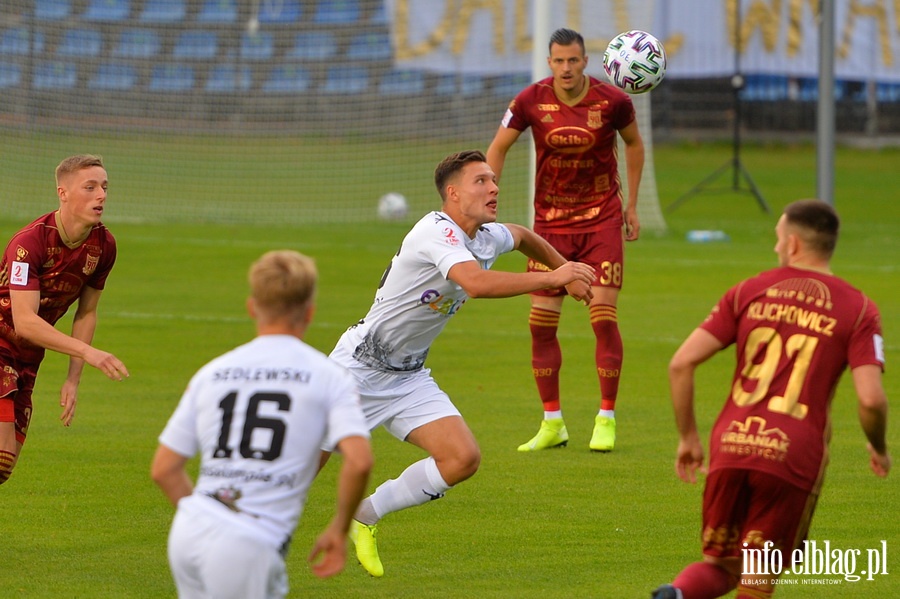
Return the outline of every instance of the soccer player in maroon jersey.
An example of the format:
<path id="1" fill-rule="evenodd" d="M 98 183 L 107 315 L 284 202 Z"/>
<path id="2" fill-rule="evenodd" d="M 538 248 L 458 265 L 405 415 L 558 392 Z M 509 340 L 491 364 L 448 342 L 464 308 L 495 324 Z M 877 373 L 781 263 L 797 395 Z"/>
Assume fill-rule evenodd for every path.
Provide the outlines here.
<path id="1" fill-rule="evenodd" d="M 90 345 L 95 331 L 99 298 L 116 257 L 115 239 L 100 221 L 107 197 L 108 175 L 99 156 L 77 155 L 64 159 L 55 170 L 60 209 L 40 217 L 13 236 L 0 259 L 0 430 L 0 484 L 8 480 L 21 452 L 32 414 L 32 397 L 37 371 L 47 348 L 71 356 L 67 375 L 60 393 L 61 421 L 68 427 L 74 417 L 78 387 L 85 362 L 99 369 L 111 379 L 120 380 L 129 375 L 125 365 L 113 355 Z M 54 325 L 77 301 L 71 336 L 57 330 Z"/>
<path id="2" fill-rule="evenodd" d="M 777 575 L 743 576 L 743 549 L 757 552 L 768 547 L 780 553 L 784 569 L 789 569 L 793 552 L 806 538 L 828 459 L 830 407 L 841 375 L 849 365 L 858 400 L 860 422 L 868 442 L 871 470 L 883 478 L 892 466 L 885 439 L 888 403 L 882 383 L 884 354 L 879 313 L 876 306 L 864 294 L 830 272 L 830 260 L 838 238 L 839 218 L 831 206 L 819 200 L 801 200 L 788 205 L 775 228 L 780 266 L 742 282 L 730 289 L 675 353 L 669 367 L 670 389 L 680 438 L 675 465 L 679 478 L 694 483 L 697 471 L 707 472 L 694 414 L 694 374 L 697 367 L 731 344 L 735 344 L 737 361 L 730 393 L 711 431 L 710 458 L 703 501 L 703 561 L 688 565 L 671 584 L 658 588 L 652 596 L 659 599 L 692 599 L 720 597 L 738 587 L 737 598 L 759 598 L 771 596 Z M 755 571 L 775 571 L 762 564 Z"/>
<path id="3" fill-rule="evenodd" d="M 617 322 L 617 302 L 623 279 L 624 240 L 638 240 L 640 227 L 637 210 L 638 190 L 644 163 L 644 147 L 630 97 L 617 87 L 584 74 L 588 62 L 582 35 L 565 27 L 554 32 L 550 38 L 548 63 L 553 75 L 527 87 L 511 102 L 486 156 L 499 181 L 508 151 L 524 130 L 531 126 L 537 161 L 534 204 L 534 229 L 568 259 L 594 265 L 597 275 L 589 308 L 590 323 L 596 337 L 595 361 L 600 383 L 600 404 L 589 446 L 591 450 L 605 452 L 613 450 L 616 437 L 615 407 L 623 358 L 623 345 Z M 568 434 L 562 415 L 559 386 L 562 355 L 557 333 L 565 292 L 563 288 L 532 293 L 529 320 L 532 342 L 532 369 L 545 413 L 538 434 L 519 447 L 519 451 L 532 451 L 567 445 Z M 617 134 L 624 140 L 629 195 L 624 210 L 617 163 Z M 544 267 L 529 260 L 528 271 L 540 270 Z"/>

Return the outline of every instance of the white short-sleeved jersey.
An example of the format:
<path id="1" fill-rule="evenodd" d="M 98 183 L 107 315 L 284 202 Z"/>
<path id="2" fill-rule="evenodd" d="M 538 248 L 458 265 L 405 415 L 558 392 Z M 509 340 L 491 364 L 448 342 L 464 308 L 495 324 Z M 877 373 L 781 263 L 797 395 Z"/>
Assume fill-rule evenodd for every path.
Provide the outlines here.
<path id="1" fill-rule="evenodd" d="M 204 509 L 278 547 L 284 546 L 294 531 L 302 511 L 307 493 L 319 466 L 320 448 L 323 444 L 335 445 L 342 439 L 352 436 L 370 436 L 360 408 L 355 382 L 349 374 L 318 351 L 291 335 L 263 335 L 211 361 L 195 374 L 159 439 L 162 444 L 187 457 L 201 454 L 200 470 L 193 495 L 182 500 L 178 508 Z"/>
<path id="2" fill-rule="evenodd" d="M 446 278 L 451 267 L 459 263 L 476 260 L 483 269 L 489 269 L 500 255 L 514 249 L 514 239 L 508 228 L 500 223 L 484 224 L 473 238 L 469 238 L 463 230 L 444 213 L 436 211 L 426 215 L 418 221 L 406 236 L 383 276 L 368 314 L 344 333 L 331 357 L 350 368 L 352 359 L 377 370 L 397 372 L 418 370 L 423 367 L 431 344 L 468 298 L 463 289 Z"/>

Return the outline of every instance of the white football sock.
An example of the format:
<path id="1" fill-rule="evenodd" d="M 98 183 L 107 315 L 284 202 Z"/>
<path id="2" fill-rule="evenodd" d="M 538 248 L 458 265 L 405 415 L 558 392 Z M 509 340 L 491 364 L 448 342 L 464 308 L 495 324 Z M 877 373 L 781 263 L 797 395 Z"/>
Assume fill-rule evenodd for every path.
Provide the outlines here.
<path id="1" fill-rule="evenodd" d="M 431 500 L 443 497 L 444 493 L 451 488 L 442 478 L 433 458 L 429 457 L 410 465 L 397 479 L 390 479 L 379 485 L 373 494 L 364 500 L 357 513 L 357 520 L 367 524 L 374 524 L 381 518 L 390 513 L 425 503 Z"/>

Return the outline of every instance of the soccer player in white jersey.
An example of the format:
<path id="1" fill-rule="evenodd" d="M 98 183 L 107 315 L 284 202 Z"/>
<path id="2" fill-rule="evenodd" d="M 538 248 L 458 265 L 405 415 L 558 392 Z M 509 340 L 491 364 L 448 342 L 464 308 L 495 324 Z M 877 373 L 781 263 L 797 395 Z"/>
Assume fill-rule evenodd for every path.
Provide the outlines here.
<path id="1" fill-rule="evenodd" d="M 168 541 L 169 560 L 180 599 L 229 599 L 280 598 L 287 594 L 288 586 L 284 558 L 320 462 L 322 444 L 334 445 L 343 457 L 338 486 L 336 514 L 314 544 L 308 559 L 316 576 L 327 577 L 341 572 L 346 560 L 346 541 L 351 519 L 365 491 L 372 464 L 368 430 L 361 411 L 355 384 L 347 372 L 302 341 L 313 314 L 317 275 L 313 260 L 294 251 L 283 250 L 266 253 L 249 269 L 251 295 L 247 303 L 248 313 L 256 321 L 257 337 L 208 363 L 195 374 L 161 436 L 150 475 L 177 509 Z M 200 453 L 200 475 L 194 486 L 185 469 L 186 461 Z"/>
<path id="2" fill-rule="evenodd" d="M 399 439 L 424 449 L 430 456 L 411 465 L 396 478 L 383 483 L 359 505 L 350 533 L 360 563 L 374 577 L 385 573 L 375 544 L 376 522 L 389 513 L 441 498 L 448 489 L 474 475 L 480 463 L 480 451 L 473 435 L 449 397 L 437 385 L 424 363 L 433 340 L 469 298 L 500 298 L 526 294 L 539 289 L 563 287 L 577 300 L 590 301 L 594 269 L 586 264 L 566 261 L 550 244 L 522 225 L 496 223 L 498 192 L 496 177 L 481 151 L 471 150 L 449 155 L 435 169 L 435 183 L 442 200 L 442 209 L 425 215 L 406 236 L 382 278 L 369 314 L 342 335 L 330 357 L 350 370 L 356 379 L 369 429 L 382 426 Z M 549 267 L 549 271 L 515 273 L 489 270 L 500 254 L 516 250 Z"/>

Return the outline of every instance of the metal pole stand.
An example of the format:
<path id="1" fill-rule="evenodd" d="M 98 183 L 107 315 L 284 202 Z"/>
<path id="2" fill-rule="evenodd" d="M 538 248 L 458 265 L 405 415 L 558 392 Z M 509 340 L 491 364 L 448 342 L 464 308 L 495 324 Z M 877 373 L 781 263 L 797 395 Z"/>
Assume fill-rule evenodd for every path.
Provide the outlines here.
<path id="1" fill-rule="evenodd" d="M 771 213 L 770 209 L 749 173 L 740 160 L 740 145 L 741 101 L 739 95 L 744 83 L 743 75 L 735 74 L 731 80 L 734 98 L 733 157 L 666 208 L 666 212 L 672 212 L 692 196 L 702 191 L 718 191 L 714 189 L 707 189 L 708 184 L 712 183 L 728 170 L 732 168 L 732 186 L 726 190 L 737 192 L 744 192 L 752 194 L 764 212 Z M 746 181 L 748 189 L 741 187 L 741 176 Z"/>

